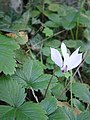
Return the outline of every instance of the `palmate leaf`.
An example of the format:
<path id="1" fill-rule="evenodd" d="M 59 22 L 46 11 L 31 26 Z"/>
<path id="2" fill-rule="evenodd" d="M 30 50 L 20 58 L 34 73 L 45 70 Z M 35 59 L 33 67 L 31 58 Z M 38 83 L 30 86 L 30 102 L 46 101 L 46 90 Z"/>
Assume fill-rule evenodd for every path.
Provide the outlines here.
<path id="1" fill-rule="evenodd" d="M 77 96 L 79 99 L 80 100 L 81 100 L 86 103 L 90 103 L 90 93 L 89 89 L 85 84 L 79 83 L 73 83 L 72 87 L 72 91 L 76 98 Z"/>
<path id="2" fill-rule="evenodd" d="M 0 120 L 14 120 L 15 119 L 15 115 L 14 117 L 15 114 L 15 111 L 16 109 L 10 106 L 0 105 Z"/>
<path id="3" fill-rule="evenodd" d="M 60 83 L 56 84 L 52 89 L 52 92 L 55 97 L 59 100 L 67 100 L 66 94 L 64 94 L 61 98 L 60 96 L 61 94 L 64 89 L 64 84 Z M 60 71 L 60 70 L 59 69 L 59 71 Z"/>
<path id="4" fill-rule="evenodd" d="M 29 87 L 30 88 L 31 87 L 35 90 L 41 89 L 45 89 L 46 88 L 51 77 L 52 76 L 48 74 L 44 74 L 43 72 L 43 68 L 41 64 L 38 60 L 33 60 L 30 59 L 26 60 L 26 61 L 23 66 L 23 67 L 22 71 L 21 69 L 17 71 L 16 72 L 16 73 L 13 78 L 16 80 L 17 80 L 18 83 L 22 84 L 22 86 Z M 51 83 L 51 87 L 53 87 L 53 84 L 54 86 L 57 80 L 56 76 L 55 78 L 54 76 Z"/>
<path id="5" fill-rule="evenodd" d="M 21 106 L 19 107 L 16 113 L 16 120 L 47 120 L 47 116 L 45 115 L 46 113 L 39 104 L 28 102 L 25 103 Z"/>
<path id="6" fill-rule="evenodd" d="M 6 75 L 9 74 L 10 75 L 14 73 L 16 65 L 16 62 L 14 58 L 15 58 L 14 51 L 15 50 L 19 48 L 18 44 L 12 39 L 3 35 L 0 35 L 0 72 L 2 72 L 6 74 Z"/>
<path id="7" fill-rule="evenodd" d="M 16 120 L 14 119 L 19 120 L 47 120 L 47 116 L 44 114 L 46 114 L 45 109 L 44 111 L 40 104 L 29 102 L 24 103 L 25 101 L 26 94 L 25 93 L 25 89 L 21 87 L 22 86 L 18 84 L 17 81 L 15 81 L 11 79 L 9 78 L 11 77 L 1 77 L 0 80 L 0 100 L 1 100 L 9 104 L 10 105 L 4 106 L 6 105 L 0 105 L 0 120 Z"/>
<path id="8" fill-rule="evenodd" d="M 77 120 L 76 117 L 69 108 L 63 107 L 59 107 L 56 111 L 49 116 L 49 120 Z"/>
<path id="9" fill-rule="evenodd" d="M 0 77 L 0 100 L 1 100 L 11 105 L 12 106 L 17 107 L 21 105 L 25 100 L 26 94 L 25 93 L 25 89 L 21 87 L 22 86 L 18 84 L 17 81 L 12 80 L 10 77 Z"/>
<path id="10" fill-rule="evenodd" d="M 17 108 L 15 108 L 10 106 L 0 105 L 0 120 L 47 120 L 47 116 L 45 115 L 46 113 L 44 109 L 43 111 L 43 109 L 39 104 L 28 102 L 25 103 Z"/>
<path id="11" fill-rule="evenodd" d="M 51 96 L 52 97 L 48 97 L 44 99 L 41 103 L 41 104 L 46 111 L 48 115 L 49 115 L 54 112 L 57 108 L 57 102 L 56 98 Z"/>
<path id="12" fill-rule="evenodd" d="M 90 112 L 88 111 L 84 111 L 86 112 L 82 112 L 77 118 L 77 120 L 90 120 Z"/>

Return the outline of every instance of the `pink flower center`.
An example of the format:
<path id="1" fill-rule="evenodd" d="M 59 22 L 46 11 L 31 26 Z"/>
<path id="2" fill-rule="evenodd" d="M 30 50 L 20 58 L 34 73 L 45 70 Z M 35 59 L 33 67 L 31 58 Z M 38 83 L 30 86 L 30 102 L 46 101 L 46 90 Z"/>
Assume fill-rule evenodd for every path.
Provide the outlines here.
<path id="1" fill-rule="evenodd" d="M 61 70 L 63 73 L 67 72 L 67 65 L 63 66 L 62 66 Z"/>

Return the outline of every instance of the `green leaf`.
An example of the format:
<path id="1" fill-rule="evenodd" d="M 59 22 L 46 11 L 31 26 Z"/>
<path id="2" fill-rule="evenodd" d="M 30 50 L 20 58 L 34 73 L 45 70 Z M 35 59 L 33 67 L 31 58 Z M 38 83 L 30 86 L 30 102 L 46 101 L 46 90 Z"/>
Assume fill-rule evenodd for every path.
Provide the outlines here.
<path id="1" fill-rule="evenodd" d="M 25 12 L 24 12 L 22 16 L 21 15 L 20 19 L 17 20 L 12 23 L 11 29 L 15 30 L 14 31 L 27 30 L 28 26 L 28 22 L 30 17 L 30 13 L 29 10 Z"/>
<path id="2" fill-rule="evenodd" d="M 51 47 L 58 48 L 60 46 L 61 42 L 60 41 L 56 39 L 51 39 L 53 40 L 50 40 L 46 42 L 45 41 L 45 46 L 48 46 L 50 48 Z"/>
<path id="3" fill-rule="evenodd" d="M 49 116 L 49 120 L 76 120 L 75 116 L 71 111 L 69 108 L 61 107 L 59 107 L 54 113 Z"/>
<path id="4" fill-rule="evenodd" d="M 59 25 L 51 21 L 46 21 L 45 24 L 45 26 L 52 28 L 57 28 L 58 26 Z"/>
<path id="5" fill-rule="evenodd" d="M 80 52 L 86 52 L 86 46 L 85 45 L 86 43 L 81 40 L 76 40 L 76 49 L 80 47 Z"/>
<path id="6" fill-rule="evenodd" d="M 54 69 L 54 64 L 50 57 L 51 56 L 49 56 L 46 61 L 46 69 L 50 70 Z"/>
<path id="7" fill-rule="evenodd" d="M 48 57 L 50 54 L 50 47 L 43 47 L 42 51 L 43 55 L 44 55 Z"/>
<path id="8" fill-rule="evenodd" d="M 0 120 L 15 120 L 16 117 L 16 120 L 47 120 L 47 116 L 45 115 L 46 113 L 45 109 L 44 111 L 40 104 L 33 103 L 29 102 L 27 102 L 17 108 L 12 108 L 14 107 L 8 106 L 0 105 Z"/>
<path id="9" fill-rule="evenodd" d="M 50 47 L 54 48 L 52 47 L 57 48 L 60 46 L 61 42 L 59 40 L 55 39 L 52 40 L 48 40 L 50 41 L 45 42 L 44 47 L 43 46 L 42 51 L 43 55 L 48 56 L 50 55 Z"/>
<path id="10" fill-rule="evenodd" d="M 0 105 L 0 120 L 14 120 L 15 118 L 14 114 L 15 116 L 15 109 L 14 108 L 10 106 Z"/>
<path id="11" fill-rule="evenodd" d="M 25 93 L 25 89 L 21 87 L 22 86 L 18 84 L 17 81 L 13 80 L 9 77 L 0 77 L 0 100 L 1 100 L 11 105 L 12 106 L 18 107 L 19 106 L 25 101 L 26 94 Z"/>
<path id="12" fill-rule="evenodd" d="M 62 96 L 60 96 L 62 92 L 64 89 L 64 85 L 61 83 L 56 84 L 58 85 L 54 85 L 56 86 L 52 88 L 52 94 L 59 100 L 67 100 L 66 94 L 65 94 Z"/>
<path id="13" fill-rule="evenodd" d="M 88 28 L 90 28 L 90 17 L 88 15 L 84 14 L 80 14 L 79 19 L 79 23 Z"/>
<path id="14" fill-rule="evenodd" d="M 23 49 L 18 49 L 18 51 L 17 49 L 15 53 L 16 59 L 18 62 L 23 64 L 28 57 Z"/>
<path id="15" fill-rule="evenodd" d="M 32 46 L 32 49 L 37 49 L 37 50 L 41 48 L 42 43 L 42 39 L 43 39 L 41 35 L 39 34 L 36 35 L 32 38 L 30 42 Z M 38 43 L 40 44 L 37 44 Z M 37 46 L 34 46 L 35 45 Z"/>
<path id="16" fill-rule="evenodd" d="M 44 13 L 49 19 L 57 25 L 59 26 L 57 26 L 58 28 L 61 24 L 61 19 L 58 14 L 52 13 Z"/>
<path id="17" fill-rule="evenodd" d="M 59 67 L 58 69 L 57 67 L 56 73 L 55 71 L 55 76 L 59 77 L 63 77 L 64 75 Z"/>
<path id="18" fill-rule="evenodd" d="M 55 97 L 48 97 L 44 99 L 41 103 L 41 104 L 47 113 L 49 115 L 54 112 L 57 108 L 57 101 Z"/>
<path id="19" fill-rule="evenodd" d="M 38 89 L 45 89 L 46 88 L 48 84 L 50 79 L 51 79 L 51 75 L 45 74 L 42 75 L 36 79 L 37 80 L 33 83 L 32 84 L 31 86 L 35 89 L 37 90 Z M 57 82 L 57 78 L 55 77 L 53 77 L 49 88 L 53 88 L 51 87 L 55 86 L 56 82 Z"/>
<path id="20" fill-rule="evenodd" d="M 85 62 L 88 64 L 90 64 L 90 53 L 88 53 L 85 59 Z"/>
<path id="21" fill-rule="evenodd" d="M 47 27 L 45 27 L 43 31 L 43 33 L 47 36 L 45 37 L 49 37 L 53 35 L 53 30 Z"/>
<path id="22" fill-rule="evenodd" d="M 31 87 L 36 90 L 41 89 L 45 89 L 46 88 L 49 81 L 51 77 L 52 76 L 48 74 L 44 74 L 43 72 L 43 68 L 41 64 L 38 60 L 33 60 L 30 59 L 26 60 L 26 61 L 23 66 L 23 67 L 22 71 L 21 69 L 17 71 L 13 78 L 16 80 L 17 80 L 18 83 L 22 84 L 22 86 L 27 87 L 31 88 L 29 87 Z M 56 76 L 55 78 L 54 76 L 51 83 L 51 87 L 53 87 L 55 84 L 57 80 Z"/>
<path id="23" fill-rule="evenodd" d="M 76 25 L 78 14 L 77 10 L 76 10 L 72 8 L 71 8 L 66 11 L 66 15 L 62 18 L 62 25 L 66 30 L 70 30 L 76 26 Z"/>
<path id="24" fill-rule="evenodd" d="M 76 41 L 74 40 L 64 40 L 64 44 L 65 43 L 67 47 L 71 48 L 75 48 L 76 46 Z"/>
<path id="25" fill-rule="evenodd" d="M 6 75 L 9 74 L 10 75 L 14 73 L 15 69 L 16 65 L 17 67 L 16 63 L 15 58 L 14 60 L 15 56 L 14 50 L 18 49 L 19 47 L 17 43 L 12 39 L 3 35 L 0 35 L 0 72 L 2 72 L 6 74 Z"/>
<path id="26" fill-rule="evenodd" d="M 81 102 L 77 99 L 73 98 L 73 103 L 75 107 L 76 108 L 82 111 L 86 110 L 85 109 L 84 105 L 81 103 L 83 102 Z"/>
<path id="27" fill-rule="evenodd" d="M 85 29 L 84 32 L 84 36 L 89 42 L 90 40 L 90 29 Z"/>
<path id="28" fill-rule="evenodd" d="M 89 89 L 85 84 L 79 83 L 73 83 L 72 87 L 72 91 L 76 98 L 77 96 L 79 99 L 80 100 L 81 100 L 86 103 L 90 103 L 90 94 Z"/>
<path id="29" fill-rule="evenodd" d="M 66 30 L 70 30 L 74 28 L 76 25 L 76 23 L 72 21 L 72 22 L 68 20 L 67 21 L 64 17 L 64 19 L 62 19 L 62 25 Z"/>
<path id="30" fill-rule="evenodd" d="M 62 16 L 66 16 L 67 8 L 66 6 L 62 5 L 61 4 L 58 11 L 58 15 L 62 17 Z"/>
<path id="31" fill-rule="evenodd" d="M 68 79 L 70 79 L 68 78 L 72 75 L 71 74 L 70 72 L 65 72 L 67 73 L 64 73 L 65 78 Z"/>
<path id="32" fill-rule="evenodd" d="M 16 120 L 47 120 L 47 116 L 45 115 L 46 113 L 39 104 L 28 102 L 25 103 L 21 106 L 19 107 L 16 113 Z"/>
<path id="33" fill-rule="evenodd" d="M 86 112 L 82 112 L 77 118 L 77 120 L 90 120 L 90 112 L 88 111 L 84 111 Z"/>
<path id="34" fill-rule="evenodd" d="M 31 13 L 32 17 L 36 17 L 41 13 L 37 10 L 35 10 L 31 11 Z"/>
<path id="35" fill-rule="evenodd" d="M 85 45 L 86 43 L 81 40 L 64 40 L 64 44 L 65 43 L 67 47 L 71 48 L 75 48 L 76 49 L 80 47 L 80 52 L 85 52 L 86 50 L 86 46 Z"/>
<path id="36" fill-rule="evenodd" d="M 55 2 L 53 5 L 53 3 L 49 5 L 48 9 L 52 11 L 57 12 L 59 9 L 59 4 L 55 4 Z"/>

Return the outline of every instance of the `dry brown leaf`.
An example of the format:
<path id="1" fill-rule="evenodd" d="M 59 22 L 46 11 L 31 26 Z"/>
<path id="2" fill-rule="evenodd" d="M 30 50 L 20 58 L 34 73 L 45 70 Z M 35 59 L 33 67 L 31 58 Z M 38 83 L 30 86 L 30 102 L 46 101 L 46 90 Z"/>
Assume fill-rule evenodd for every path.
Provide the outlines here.
<path id="1" fill-rule="evenodd" d="M 28 40 L 28 36 L 26 32 L 22 31 L 18 32 L 17 34 L 13 33 L 8 33 L 6 34 L 7 36 L 15 39 L 18 43 L 22 45 L 26 43 Z"/>
<path id="2" fill-rule="evenodd" d="M 57 106 L 62 107 L 66 107 L 70 108 L 70 104 L 69 106 L 68 102 L 65 102 L 57 101 Z M 73 113 L 77 115 L 78 115 L 83 111 L 78 110 L 80 109 L 74 108 L 73 109 Z"/>

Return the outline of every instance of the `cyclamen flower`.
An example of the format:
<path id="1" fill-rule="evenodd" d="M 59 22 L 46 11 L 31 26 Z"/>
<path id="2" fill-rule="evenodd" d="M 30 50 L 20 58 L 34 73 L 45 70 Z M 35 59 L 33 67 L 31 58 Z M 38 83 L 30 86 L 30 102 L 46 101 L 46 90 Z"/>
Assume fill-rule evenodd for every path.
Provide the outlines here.
<path id="1" fill-rule="evenodd" d="M 54 48 L 51 48 L 51 57 L 52 61 L 54 61 L 56 65 L 58 65 L 61 69 L 62 72 L 66 72 L 75 68 L 82 62 L 82 53 L 78 53 L 79 49 L 78 47 L 70 56 L 68 52 L 67 54 L 67 49 L 65 44 L 63 43 L 62 42 L 61 47 L 62 57 L 59 51 Z M 63 55 L 63 60 L 62 58 Z"/>

